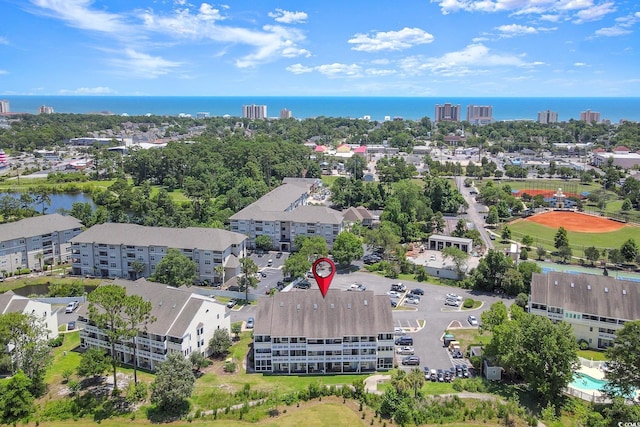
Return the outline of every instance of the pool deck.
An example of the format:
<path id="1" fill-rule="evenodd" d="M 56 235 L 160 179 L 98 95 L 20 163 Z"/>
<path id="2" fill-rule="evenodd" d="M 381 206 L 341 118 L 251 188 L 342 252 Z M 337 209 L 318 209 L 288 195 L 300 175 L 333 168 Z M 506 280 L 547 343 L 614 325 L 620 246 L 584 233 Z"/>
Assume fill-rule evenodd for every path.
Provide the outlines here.
<path id="1" fill-rule="evenodd" d="M 581 367 L 577 372 L 585 374 L 595 379 L 602 380 L 604 380 L 605 376 L 603 371 L 599 369 L 595 368 L 585 367 L 587 366 L 581 366 Z"/>

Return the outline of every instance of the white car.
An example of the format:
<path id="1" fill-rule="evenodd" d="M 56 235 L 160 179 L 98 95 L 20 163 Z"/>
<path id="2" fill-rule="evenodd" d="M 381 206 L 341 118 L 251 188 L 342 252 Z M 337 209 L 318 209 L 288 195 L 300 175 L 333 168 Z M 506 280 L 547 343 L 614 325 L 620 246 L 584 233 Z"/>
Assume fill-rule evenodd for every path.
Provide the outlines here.
<path id="1" fill-rule="evenodd" d="M 446 299 L 453 299 L 458 301 L 462 301 L 463 298 L 462 297 L 458 295 L 453 293 L 450 293 L 446 295 Z"/>
<path id="2" fill-rule="evenodd" d="M 405 301 L 406 304 L 410 304 L 417 305 L 419 304 L 420 300 L 413 298 L 407 298 Z"/>
<path id="3" fill-rule="evenodd" d="M 396 291 L 389 291 L 388 290 L 387 295 L 393 298 L 400 298 L 400 293 Z"/>
<path id="4" fill-rule="evenodd" d="M 444 304 L 448 306 L 450 306 L 459 307 L 460 303 L 458 300 L 452 299 L 446 299 Z"/>
<path id="5" fill-rule="evenodd" d="M 472 315 L 468 316 L 468 321 L 471 326 L 478 326 L 478 321 L 476 317 Z"/>
<path id="6" fill-rule="evenodd" d="M 355 283 L 357 284 L 352 284 L 348 289 L 348 291 L 365 291 L 366 289 L 366 288 L 363 284 Z"/>
<path id="7" fill-rule="evenodd" d="M 405 355 L 414 355 L 415 352 L 414 347 L 408 346 L 402 346 L 404 347 L 400 347 L 396 350 L 398 354 Z"/>
<path id="8" fill-rule="evenodd" d="M 398 336 L 405 335 L 407 335 L 402 327 L 395 327 L 394 330 L 394 335 Z"/>
<path id="9" fill-rule="evenodd" d="M 79 305 L 78 301 L 72 301 L 67 304 L 65 311 L 65 313 L 72 313 L 77 309 Z"/>

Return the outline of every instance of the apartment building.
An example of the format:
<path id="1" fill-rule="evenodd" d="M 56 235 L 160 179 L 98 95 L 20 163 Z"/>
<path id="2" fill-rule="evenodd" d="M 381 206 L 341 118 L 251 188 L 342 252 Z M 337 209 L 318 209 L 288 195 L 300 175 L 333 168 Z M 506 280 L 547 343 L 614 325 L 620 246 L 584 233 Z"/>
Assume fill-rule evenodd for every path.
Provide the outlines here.
<path id="1" fill-rule="evenodd" d="M 216 272 L 216 266 L 224 266 L 224 278 L 234 277 L 240 270 L 240 259 L 246 256 L 245 235 L 220 229 L 191 227 L 187 228 L 149 227 L 132 224 L 107 223 L 95 225 L 72 239 L 72 269 L 74 275 L 91 275 L 104 277 L 134 279 L 141 277 L 147 277 L 153 274 L 158 263 L 165 257 L 169 248 L 179 249 L 183 254 L 196 263 L 198 281 L 220 282 L 223 277 Z M 141 263 L 145 267 L 139 274 L 136 269 Z"/>
<path id="2" fill-rule="evenodd" d="M 384 295 L 374 295 L 373 291 L 353 292 L 329 290 L 325 298 L 317 291 L 296 291 L 277 293 L 270 297 L 261 297 L 258 302 L 254 330 L 254 368 L 256 372 L 266 372 L 282 374 L 359 373 L 392 369 L 394 358 L 394 326 L 388 297 Z"/>
<path id="3" fill-rule="evenodd" d="M 483 125 L 489 124 L 493 122 L 492 110 L 492 106 L 479 106 L 471 104 L 467 106 L 467 121 L 472 124 L 476 124 Z"/>
<path id="4" fill-rule="evenodd" d="M 434 122 L 447 121 L 452 121 L 457 122 L 461 121 L 461 105 L 459 104 L 453 105 L 449 103 L 446 103 L 442 105 L 438 104 L 435 105 Z"/>
<path id="5" fill-rule="evenodd" d="M 133 349 L 135 344 L 136 356 L 136 366 L 154 371 L 158 363 L 164 362 L 168 354 L 177 352 L 186 357 L 195 352 L 210 355 L 208 345 L 216 329 L 226 329 L 230 332 L 230 318 L 225 312 L 225 307 L 211 298 L 193 293 L 184 288 L 177 288 L 140 279 L 136 281 L 118 280 L 108 283 L 125 287 L 127 295 L 138 295 L 152 304 L 151 316 L 156 317 L 156 321 L 139 330 L 134 342 L 130 341 L 116 344 L 115 348 L 118 362 L 132 366 L 134 362 Z M 111 353 L 111 347 L 105 333 L 89 320 L 88 304 L 84 304 L 78 311 L 78 323 L 80 327 L 80 339 L 82 348 L 99 348 Z"/>
<path id="6" fill-rule="evenodd" d="M 344 225 L 343 214 L 325 206 L 307 205 L 309 193 L 318 183 L 313 179 L 288 179 L 280 186 L 268 193 L 258 200 L 230 217 L 231 230 L 246 235 L 248 239 L 247 244 L 250 248 L 255 247 L 255 237 L 265 234 L 271 238 L 273 247 L 283 251 L 289 251 L 295 249 L 294 240 L 297 235 L 322 237 L 327 241 L 327 245 L 331 248 L 337 236 L 343 229 Z"/>
<path id="7" fill-rule="evenodd" d="M 82 223 L 74 217 L 55 214 L 33 217 L 10 223 L 0 224 L 0 271 L 12 273 L 24 268 L 28 268 L 32 270 L 41 270 L 48 264 L 65 263 L 71 259 L 71 248 L 70 240 L 82 232 Z"/>
<path id="8" fill-rule="evenodd" d="M 546 274 L 533 273 L 529 306 L 530 313 L 546 317 L 555 322 L 562 321 L 568 322 L 573 328 L 576 338 L 586 340 L 591 348 L 604 349 L 612 345 L 617 331 L 623 327 L 625 322 L 640 319 L 640 289 L 638 283 L 607 276 L 586 274 L 573 274 L 557 272 L 550 272 Z"/>
<path id="9" fill-rule="evenodd" d="M 251 105 L 242 105 L 242 118 L 255 119 L 267 119 L 267 105 L 257 105 L 253 104 Z"/>
<path id="10" fill-rule="evenodd" d="M 10 105 L 8 100 L 0 100 L 0 113 L 9 113 L 10 111 Z"/>
<path id="11" fill-rule="evenodd" d="M 286 119 L 291 118 L 293 117 L 292 112 L 293 111 L 286 109 L 288 108 L 284 108 L 280 110 L 280 119 Z"/>
<path id="12" fill-rule="evenodd" d="M 0 314 L 3 315 L 9 313 L 21 313 L 29 315 L 33 315 L 39 318 L 43 319 L 47 334 L 43 339 L 54 339 L 58 337 L 58 323 L 57 312 L 53 311 L 51 304 L 30 299 L 26 297 L 20 296 L 10 290 L 0 294 Z"/>
<path id="13" fill-rule="evenodd" d="M 548 124 L 557 123 L 558 121 L 558 114 L 559 113 L 548 110 L 541 112 L 538 113 L 538 120 L 537 118 L 538 123 L 543 124 Z"/>
<path id="14" fill-rule="evenodd" d="M 591 110 L 587 110 L 580 113 L 580 121 L 584 121 L 588 123 L 590 123 L 594 122 L 599 123 L 600 121 L 600 113 L 598 112 L 592 112 Z"/>

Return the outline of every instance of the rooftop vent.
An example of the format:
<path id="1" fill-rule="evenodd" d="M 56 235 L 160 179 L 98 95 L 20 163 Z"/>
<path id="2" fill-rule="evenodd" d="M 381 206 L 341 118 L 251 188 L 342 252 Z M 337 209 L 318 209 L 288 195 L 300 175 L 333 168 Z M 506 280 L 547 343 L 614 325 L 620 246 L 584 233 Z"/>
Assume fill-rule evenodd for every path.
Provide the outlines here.
<path id="1" fill-rule="evenodd" d="M 624 288 L 622 291 L 623 296 L 624 295 L 628 294 L 627 293 L 627 292 Z"/>
<path id="2" fill-rule="evenodd" d="M 300 304 L 297 304 L 296 307 L 297 310 L 300 310 L 301 307 Z"/>
<path id="3" fill-rule="evenodd" d="M 609 291 L 607 287 L 605 287 L 604 290 L 605 293 L 609 293 L 607 292 Z"/>
<path id="4" fill-rule="evenodd" d="M 348 309 L 351 309 L 351 303 L 348 303 L 347 306 Z"/>
<path id="5" fill-rule="evenodd" d="M 330 306 L 331 309 L 334 309 L 335 307 L 334 303 L 331 303 Z"/>
<path id="6" fill-rule="evenodd" d="M 590 290 L 591 290 L 591 285 L 587 285 L 587 289 Z"/>
<path id="7" fill-rule="evenodd" d="M 364 305 L 367 306 L 368 306 L 368 300 L 365 299 L 364 301 Z"/>
<path id="8" fill-rule="evenodd" d="M 316 309 L 317 311 L 318 306 L 317 303 L 314 303 L 313 307 L 315 311 Z"/>
<path id="9" fill-rule="evenodd" d="M 558 281 L 556 281 L 558 280 L 554 281 L 554 285 L 557 286 L 558 285 Z"/>
<path id="10" fill-rule="evenodd" d="M 280 301 L 279 306 L 282 307 L 284 306 L 284 302 L 282 301 Z"/>
<path id="11" fill-rule="evenodd" d="M 575 287 L 573 286 L 575 286 L 573 282 L 569 285 L 573 288 Z"/>

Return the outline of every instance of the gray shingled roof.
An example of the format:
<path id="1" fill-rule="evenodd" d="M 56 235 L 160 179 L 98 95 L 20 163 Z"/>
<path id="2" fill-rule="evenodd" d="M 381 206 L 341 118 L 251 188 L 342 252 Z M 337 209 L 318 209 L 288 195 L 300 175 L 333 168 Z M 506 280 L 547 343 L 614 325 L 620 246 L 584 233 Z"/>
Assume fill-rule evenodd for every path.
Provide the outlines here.
<path id="1" fill-rule="evenodd" d="M 16 294 L 12 291 L 10 290 L 0 294 L 0 314 L 2 314 L 6 313 L 6 311 L 12 299 Z"/>
<path id="2" fill-rule="evenodd" d="M 276 292 L 272 297 L 261 297 L 258 301 L 254 331 L 255 335 L 288 336 L 303 336 L 309 338 L 324 338 L 350 336 L 365 336 L 376 335 L 380 333 L 393 333 L 394 328 L 389 297 L 382 295 L 374 295 L 373 291 L 352 292 L 329 290 L 324 299 L 319 291 L 310 290 L 306 291 Z"/>
<path id="3" fill-rule="evenodd" d="M 145 300 L 151 302 L 152 308 L 151 315 L 156 317 L 156 321 L 148 325 L 148 333 L 171 336 L 179 338 L 183 336 L 193 315 L 203 302 L 209 298 L 191 293 L 188 289 L 171 287 L 163 284 L 151 282 L 143 278 L 136 281 L 123 280 L 119 279 L 102 283 L 124 286 L 128 295 L 139 295 Z M 81 306 L 77 313 L 81 316 L 88 317 L 88 304 Z"/>
<path id="4" fill-rule="evenodd" d="M 73 243 L 97 243 L 119 245 L 150 246 L 162 246 L 170 248 L 189 249 L 205 249 L 219 251 L 226 249 L 232 244 L 239 244 L 247 238 L 243 234 L 219 229 L 191 227 L 186 228 L 150 227 L 132 224 L 105 223 L 93 226 L 69 241 Z"/>
<path id="5" fill-rule="evenodd" d="M 38 216 L 24 219 L 19 221 L 4 224 L 0 224 L 0 239 L 3 241 L 41 235 L 59 231 L 74 229 L 83 227 L 81 222 L 75 218 L 70 216 L 65 216 L 58 214 L 50 214 L 48 215 Z"/>
<path id="6" fill-rule="evenodd" d="M 550 272 L 546 274 L 533 274 L 531 285 L 531 302 L 554 307 L 560 307 L 567 311 L 619 319 L 630 320 L 640 319 L 640 283 L 600 275 L 584 274 L 573 274 L 557 272 Z"/>

